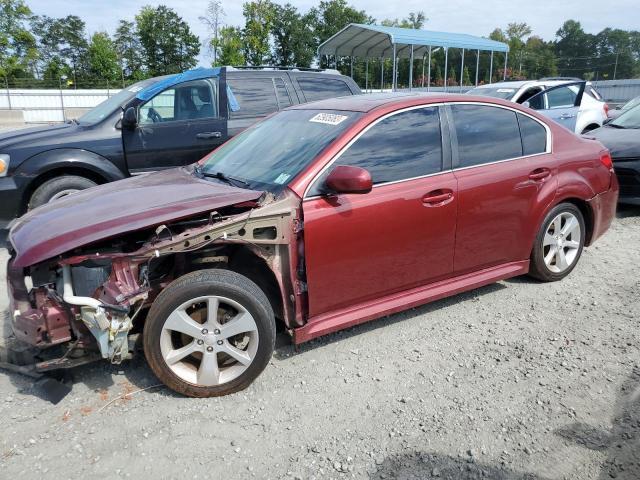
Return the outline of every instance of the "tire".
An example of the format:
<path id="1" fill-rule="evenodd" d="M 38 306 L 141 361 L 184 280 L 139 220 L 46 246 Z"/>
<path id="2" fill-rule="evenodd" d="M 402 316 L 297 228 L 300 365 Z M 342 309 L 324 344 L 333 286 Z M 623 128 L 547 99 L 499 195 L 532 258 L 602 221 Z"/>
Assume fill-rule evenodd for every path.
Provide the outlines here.
<path id="1" fill-rule="evenodd" d="M 561 280 L 573 270 L 578 262 L 584 246 L 586 234 L 584 218 L 579 208 L 570 203 L 561 203 L 553 208 L 546 216 L 536 237 L 530 259 L 530 268 L 529 275 L 541 281 L 548 282 Z M 556 233 L 559 227 L 560 232 Z"/>
<path id="2" fill-rule="evenodd" d="M 189 273 L 177 279 L 162 291 L 151 306 L 143 331 L 143 346 L 146 359 L 156 376 L 169 388 L 181 394 L 192 397 L 208 397 L 225 395 L 245 389 L 257 378 L 270 361 L 275 345 L 275 320 L 273 311 L 265 294 L 256 284 L 244 276 L 228 270 L 209 269 Z M 209 311 L 216 311 L 215 317 L 209 317 Z M 238 343 L 240 339 L 247 344 Z"/>
<path id="3" fill-rule="evenodd" d="M 63 175 L 65 176 L 56 177 L 46 181 L 35 190 L 30 199 L 28 208 L 32 209 L 50 202 L 69 194 L 98 185 L 95 182 L 84 177 L 72 175 Z"/>
<path id="4" fill-rule="evenodd" d="M 585 127 L 581 133 L 581 134 L 585 134 L 598 128 L 600 128 L 601 125 L 595 124 L 591 124 L 586 127 Z"/>

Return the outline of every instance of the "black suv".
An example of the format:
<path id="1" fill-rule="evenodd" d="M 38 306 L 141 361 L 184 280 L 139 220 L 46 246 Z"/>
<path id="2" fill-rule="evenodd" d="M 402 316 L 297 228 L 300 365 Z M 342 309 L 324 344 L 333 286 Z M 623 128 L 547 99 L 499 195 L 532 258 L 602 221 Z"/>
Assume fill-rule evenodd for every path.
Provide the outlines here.
<path id="1" fill-rule="evenodd" d="M 352 79 L 331 71 L 294 69 L 221 67 L 210 69 L 197 69 L 174 75 L 147 79 L 122 90 L 78 119 L 66 124 L 17 130 L 0 135 L 0 164 L 5 163 L 0 172 L 0 228 L 4 228 L 14 218 L 35 207 L 82 189 L 134 175 L 192 163 L 262 117 L 292 105 L 333 97 L 360 94 L 360 90 Z"/>

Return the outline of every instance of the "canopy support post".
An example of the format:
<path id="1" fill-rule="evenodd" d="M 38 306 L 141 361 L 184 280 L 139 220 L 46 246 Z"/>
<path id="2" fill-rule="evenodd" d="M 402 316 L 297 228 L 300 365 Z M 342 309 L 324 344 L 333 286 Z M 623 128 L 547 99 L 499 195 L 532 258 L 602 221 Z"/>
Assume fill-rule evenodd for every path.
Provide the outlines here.
<path id="1" fill-rule="evenodd" d="M 463 85 L 464 77 L 464 60 L 465 50 L 463 47 L 461 55 L 461 69 L 460 82 L 459 91 L 461 94 Z"/>
<path id="2" fill-rule="evenodd" d="M 353 78 L 353 56 L 350 56 L 350 76 L 352 80 Z"/>
<path id="3" fill-rule="evenodd" d="M 448 63 L 448 47 L 445 47 L 445 55 L 444 74 L 444 89 L 445 93 L 447 91 Z"/>
<path id="4" fill-rule="evenodd" d="M 480 50 L 477 50 L 476 70 L 475 73 L 475 84 L 476 88 L 478 86 L 479 70 L 479 60 Z"/>
<path id="5" fill-rule="evenodd" d="M 422 68 L 421 87 L 424 88 L 425 67 L 426 62 L 426 58 L 424 52 L 423 55 L 423 59 L 422 57 L 423 63 Z"/>
<path id="6" fill-rule="evenodd" d="M 489 83 L 491 83 L 493 82 L 492 78 L 493 60 L 494 55 L 494 51 L 492 49 L 491 53 L 490 64 L 490 74 Z"/>
<path id="7" fill-rule="evenodd" d="M 366 57 L 365 60 L 365 93 L 369 92 L 368 91 L 368 57 Z"/>
<path id="8" fill-rule="evenodd" d="M 413 77 L 414 57 L 414 48 L 413 43 L 410 48 L 410 57 L 409 78 L 409 91 L 412 91 L 413 83 Z"/>
<path id="9" fill-rule="evenodd" d="M 381 66 L 381 74 L 380 87 L 381 93 L 384 89 L 384 57 L 382 57 L 380 58 Z"/>
<path id="10" fill-rule="evenodd" d="M 504 71 L 503 80 L 506 80 L 507 72 L 508 53 L 509 52 L 505 52 L 505 60 Z"/>
<path id="11" fill-rule="evenodd" d="M 392 81 L 392 91 L 395 92 L 397 87 L 397 68 L 396 49 L 396 45 L 394 42 L 393 47 L 393 61 L 392 76 L 393 74 Z"/>
<path id="12" fill-rule="evenodd" d="M 433 47 L 429 46 L 428 55 L 428 64 L 427 83 L 427 91 L 430 91 L 431 68 L 432 52 L 432 48 Z"/>

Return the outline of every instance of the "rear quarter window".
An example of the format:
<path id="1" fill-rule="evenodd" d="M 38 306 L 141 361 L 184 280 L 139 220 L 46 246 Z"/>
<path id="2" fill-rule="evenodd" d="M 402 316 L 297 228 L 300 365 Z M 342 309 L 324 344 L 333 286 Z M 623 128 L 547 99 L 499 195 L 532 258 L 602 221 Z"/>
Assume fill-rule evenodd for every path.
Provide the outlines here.
<path id="1" fill-rule="evenodd" d="M 546 129 L 538 122 L 522 114 L 517 115 L 521 135 L 523 155 L 532 155 L 546 152 L 547 142 L 547 136 Z"/>
<path id="2" fill-rule="evenodd" d="M 343 96 L 352 95 L 352 93 L 349 87 L 345 81 L 337 79 L 323 78 L 306 78 L 298 78 L 298 84 L 302 90 L 304 96 L 307 102 L 314 101 Z"/>

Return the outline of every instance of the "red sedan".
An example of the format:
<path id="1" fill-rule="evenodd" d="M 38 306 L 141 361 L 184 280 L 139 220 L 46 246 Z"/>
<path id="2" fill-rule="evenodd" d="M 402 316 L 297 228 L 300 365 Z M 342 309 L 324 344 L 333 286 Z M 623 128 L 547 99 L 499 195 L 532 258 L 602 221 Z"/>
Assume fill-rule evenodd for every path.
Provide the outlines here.
<path id="1" fill-rule="evenodd" d="M 618 186 L 608 151 L 597 141 L 581 138 L 533 111 L 508 102 L 478 96 L 395 94 L 348 97 L 298 106 L 276 114 L 245 131 L 195 165 L 100 186 L 35 209 L 17 222 L 10 234 L 12 257 L 9 266 L 14 332 L 19 339 L 60 356 L 32 366 L 39 371 L 101 357 L 117 363 L 131 357 L 132 334 L 142 331 L 145 354 L 156 375 L 172 389 L 191 396 L 223 395 L 247 387 L 266 366 L 273 351 L 277 321 L 283 324 L 296 343 L 506 278 L 526 274 L 542 281 L 559 281 L 574 269 L 583 250 L 607 230 L 615 214 Z"/>

